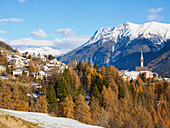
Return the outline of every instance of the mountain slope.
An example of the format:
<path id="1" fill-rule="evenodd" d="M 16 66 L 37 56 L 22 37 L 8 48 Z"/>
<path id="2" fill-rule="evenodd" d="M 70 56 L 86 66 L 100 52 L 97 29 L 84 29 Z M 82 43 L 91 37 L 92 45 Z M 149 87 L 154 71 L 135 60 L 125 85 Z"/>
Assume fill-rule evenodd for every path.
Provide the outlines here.
<path id="1" fill-rule="evenodd" d="M 151 67 L 152 69 L 152 71 L 156 72 L 160 75 L 164 77 L 166 77 L 170 78 L 170 41 L 168 41 L 164 47 L 153 56 L 152 61 L 148 63 L 148 67 Z"/>
<path id="2" fill-rule="evenodd" d="M 141 25 L 128 22 L 124 23 L 120 28 L 114 27 L 101 28 L 95 32 L 95 33 L 88 42 L 87 42 L 78 48 L 70 52 L 59 58 L 59 60 L 64 62 L 67 63 L 70 61 L 74 61 L 76 59 L 78 62 L 83 60 L 88 61 L 92 64 L 97 63 L 99 67 L 103 65 L 107 66 L 110 65 L 114 65 L 116 68 L 121 69 L 125 69 L 134 70 L 136 66 L 140 66 L 140 52 L 143 51 L 144 55 L 144 64 L 146 67 L 148 63 L 152 60 L 152 56 L 156 53 L 161 49 L 162 49 L 170 37 L 170 24 L 167 24 L 155 22 L 146 23 Z"/>
<path id="3" fill-rule="evenodd" d="M 40 126 L 47 128 L 102 128 L 98 126 L 96 126 L 83 124 L 75 120 L 67 118 L 57 117 L 52 117 L 47 114 L 43 113 L 29 112 L 16 111 L 12 110 L 2 109 L 0 107 L 0 114 L 1 114 L 5 113 L 9 115 L 18 117 L 27 121 L 30 122 L 38 124 Z"/>
<path id="4" fill-rule="evenodd" d="M 0 49 L 8 50 L 8 51 L 12 52 L 16 52 L 13 48 L 4 42 L 2 41 L 0 41 Z"/>
<path id="5" fill-rule="evenodd" d="M 20 118 L 17 118 L 17 117 L 4 114 L 1 115 L 0 113 L 0 128 L 43 128 L 41 127 L 36 124 L 34 124 L 30 122 L 28 122 Z"/>

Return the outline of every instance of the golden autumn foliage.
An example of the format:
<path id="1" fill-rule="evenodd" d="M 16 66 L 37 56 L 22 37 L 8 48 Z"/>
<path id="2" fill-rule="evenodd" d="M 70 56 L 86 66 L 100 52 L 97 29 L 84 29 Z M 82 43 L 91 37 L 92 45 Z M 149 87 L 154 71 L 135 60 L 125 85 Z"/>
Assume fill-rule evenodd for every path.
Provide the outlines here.
<path id="1" fill-rule="evenodd" d="M 80 93 L 75 99 L 75 118 L 80 121 L 84 123 L 91 123 L 91 117 L 90 108 L 86 102 L 84 98 Z"/>
<path id="2" fill-rule="evenodd" d="M 65 100 L 63 108 L 64 110 L 64 115 L 65 117 L 74 119 L 74 112 L 75 114 L 74 109 L 75 106 L 71 95 L 70 95 L 66 97 Z"/>
<path id="3" fill-rule="evenodd" d="M 106 77 L 106 69 L 103 65 L 99 70 L 99 71 L 103 78 Z"/>
<path id="4" fill-rule="evenodd" d="M 25 102 L 23 103 L 21 103 L 17 104 L 16 109 L 18 111 L 29 111 L 29 107 L 27 103 Z"/>
<path id="5" fill-rule="evenodd" d="M 29 109 L 29 107 L 27 102 L 27 98 L 24 93 L 20 90 L 19 91 L 19 87 L 18 85 L 14 85 L 10 87 L 6 85 L 3 81 L 1 81 L 0 86 L 0 104 L 1 102 L 0 106 L 1 108 L 14 109 L 12 110 L 28 111 Z"/>
<path id="6" fill-rule="evenodd" d="M 108 106 L 109 102 L 108 99 L 109 95 L 107 90 L 105 86 L 103 86 L 102 94 L 103 106 L 104 108 Z"/>
<path id="7" fill-rule="evenodd" d="M 167 126 L 167 128 L 169 128 L 170 127 L 170 123 L 168 117 L 166 115 L 165 119 L 165 123 Z"/>
<path id="8" fill-rule="evenodd" d="M 61 102 L 58 108 L 57 112 L 57 116 L 60 117 L 64 117 L 64 104 Z"/>
<path id="9" fill-rule="evenodd" d="M 6 66 L 7 64 L 7 56 L 0 52 L 0 64 Z"/>
<path id="10" fill-rule="evenodd" d="M 44 113 L 45 113 L 49 112 L 47 110 L 47 100 L 45 95 L 43 95 L 38 98 L 36 100 L 33 106 L 32 107 L 32 111 Z"/>
<path id="11" fill-rule="evenodd" d="M 90 104 L 91 111 L 90 109 L 91 112 L 92 123 L 93 122 L 92 124 L 97 125 L 101 125 L 101 115 L 102 117 L 101 112 L 101 108 L 97 99 L 93 97 L 92 98 L 92 99 L 90 103 Z"/>
<path id="12" fill-rule="evenodd" d="M 0 81 L 0 107 L 5 108 L 23 111 L 49 112 L 54 115 L 61 117 L 65 117 L 75 119 L 81 122 L 105 127 L 110 128 L 114 127 L 121 128 L 169 128 L 170 114 L 170 83 L 163 81 L 156 81 L 156 79 L 146 78 L 142 74 L 136 80 L 124 81 L 119 75 L 119 71 L 113 66 L 105 67 L 103 66 L 98 70 L 97 64 L 93 70 L 90 64 L 84 61 L 76 65 L 71 65 L 75 67 L 67 69 L 62 73 L 54 72 L 52 78 L 50 77 L 48 83 L 44 82 L 46 88 L 47 94 L 47 98 L 44 93 L 38 98 L 32 99 L 30 104 L 30 100 L 26 94 L 31 93 L 35 93 L 37 90 L 32 89 L 30 90 L 23 86 L 19 84 L 20 78 L 12 84 L 4 81 Z M 50 103 L 54 109 L 51 109 Z M 35 68 L 32 66 L 33 70 Z M 50 92 L 50 87 L 52 88 Z"/>

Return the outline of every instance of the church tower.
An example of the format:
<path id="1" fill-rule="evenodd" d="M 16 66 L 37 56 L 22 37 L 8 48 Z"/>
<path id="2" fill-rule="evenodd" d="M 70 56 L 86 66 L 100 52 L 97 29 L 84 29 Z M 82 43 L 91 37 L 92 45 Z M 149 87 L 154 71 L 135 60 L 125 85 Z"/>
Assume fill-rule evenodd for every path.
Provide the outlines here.
<path id="1" fill-rule="evenodd" d="M 140 67 L 136 67 L 136 70 L 134 71 L 140 71 L 138 72 L 144 71 L 148 71 L 148 68 L 144 66 L 144 60 L 142 50 L 141 52 L 140 63 Z"/>
<path id="2" fill-rule="evenodd" d="M 141 63 L 141 67 L 143 67 L 143 54 L 141 50 L 141 57 L 140 61 Z"/>

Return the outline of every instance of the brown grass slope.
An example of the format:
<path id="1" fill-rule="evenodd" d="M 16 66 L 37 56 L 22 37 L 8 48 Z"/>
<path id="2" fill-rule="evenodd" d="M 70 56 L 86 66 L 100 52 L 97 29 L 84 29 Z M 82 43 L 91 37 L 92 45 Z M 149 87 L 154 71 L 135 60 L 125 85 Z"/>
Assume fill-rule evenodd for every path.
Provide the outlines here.
<path id="1" fill-rule="evenodd" d="M 16 52 L 11 46 L 2 41 L 0 41 L 0 50 L 7 50 L 11 52 Z"/>
<path id="2" fill-rule="evenodd" d="M 0 115 L 0 128 L 43 128 L 41 127 L 36 124 L 29 122 L 26 121 L 20 118 L 14 117 L 16 116 L 4 115 Z"/>

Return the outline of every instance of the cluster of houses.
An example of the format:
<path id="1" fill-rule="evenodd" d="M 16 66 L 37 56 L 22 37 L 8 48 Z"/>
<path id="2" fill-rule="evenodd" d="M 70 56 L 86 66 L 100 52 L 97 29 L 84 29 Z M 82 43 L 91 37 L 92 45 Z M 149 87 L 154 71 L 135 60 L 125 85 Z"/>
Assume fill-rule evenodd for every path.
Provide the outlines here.
<path id="1" fill-rule="evenodd" d="M 23 58 L 21 53 L 21 55 L 13 54 L 9 54 L 11 55 L 6 54 L 8 64 L 7 64 L 9 68 L 13 68 L 14 70 L 12 72 L 13 76 L 20 76 L 24 74 L 28 76 L 31 75 L 32 75 L 37 79 L 41 79 L 41 80 L 45 77 L 46 77 L 50 76 L 52 71 L 56 70 L 60 73 L 61 73 L 65 70 L 63 69 L 68 69 L 68 66 L 66 64 L 59 61 L 55 58 L 52 60 L 48 60 L 47 62 L 47 58 L 43 56 L 40 56 L 39 59 L 43 62 L 45 62 L 46 63 L 36 64 L 37 68 L 38 66 L 38 71 L 30 74 L 28 69 L 29 65 L 30 59 L 24 57 Z M 7 70 L 5 66 L 0 65 L 0 74 L 5 73 L 6 73 L 6 69 Z M 32 54 L 31 57 L 37 57 L 37 58 L 39 57 L 34 54 Z"/>
<path id="2" fill-rule="evenodd" d="M 162 77 L 159 77 L 157 73 L 154 73 L 150 71 L 147 67 L 145 67 L 143 62 L 144 60 L 142 52 L 141 51 L 140 65 L 141 63 L 140 67 L 136 67 L 135 71 L 121 70 L 120 72 L 120 76 L 122 76 L 122 77 L 125 81 L 128 80 L 132 80 L 133 78 L 133 80 L 137 79 L 140 74 L 145 74 L 145 77 L 148 78 L 153 78 L 154 74 L 157 80 L 163 80 L 163 79 Z M 169 81 L 169 79 L 165 79 L 164 80 Z"/>
<path id="3" fill-rule="evenodd" d="M 122 76 L 122 77 L 126 82 L 126 80 L 130 80 L 133 79 L 133 80 L 137 79 L 140 74 L 144 73 L 146 78 L 150 78 L 148 77 L 153 78 L 153 75 L 156 74 L 150 71 L 135 71 L 121 70 L 120 72 L 120 76 Z M 157 73 L 156 75 L 158 76 Z"/>
<path id="4" fill-rule="evenodd" d="M 48 60 L 47 57 L 33 54 L 29 54 L 29 53 L 25 55 L 21 54 L 14 54 L 16 53 L 9 54 L 3 53 L 3 51 L 0 52 L 6 55 L 7 65 L 6 67 L 0 64 L 0 79 L 4 79 L 8 80 L 10 79 L 6 76 L 8 68 L 9 69 L 13 69 L 13 70 L 9 72 L 12 74 L 12 78 L 15 79 L 16 79 L 16 77 L 24 75 L 28 76 L 32 76 L 37 80 L 48 80 L 48 77 L 50 77 L 53 71 L 58 71 L 58 73 L 60 73 L 64 72 L 65 69 L 68 69 L 68 67 L 66 64 L 59 61 L 55 58 L 51 60 Z M 39 82 L 33 81 L 30 86 L 33 87 L 34 91 L 35 89 L 37 93 L 33 93 L 27 94 L 28 97 L 33 98 L 38 98 L 41 94 L 39 93 L 40 91 L 42 87 Z M 35 71 L 37 72 L 29 72 L 30 59 L 27 59 L 31 57 L 32 59 L 39 58 L 37 59 L 41 62 L 39 64 L 37 63 L 35 64 L 38 70 Z M 29 55 L 30 57 L 28 57 Z"/>

